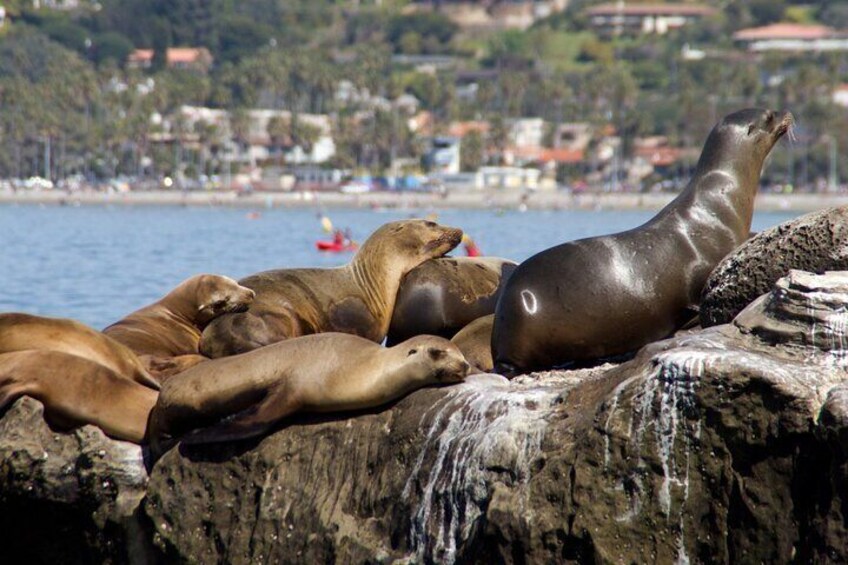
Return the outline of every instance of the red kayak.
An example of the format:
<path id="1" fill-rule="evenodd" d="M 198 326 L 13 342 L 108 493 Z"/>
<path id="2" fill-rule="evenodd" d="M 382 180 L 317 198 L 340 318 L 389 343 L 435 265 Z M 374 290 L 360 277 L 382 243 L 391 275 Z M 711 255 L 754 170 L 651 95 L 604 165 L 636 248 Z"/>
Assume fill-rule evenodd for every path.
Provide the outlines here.
<path id="1" fill-rule="evenodd" d="M 317 240 L 316 245 L 317 249 L 321 251 L 336 252 L 342 252 L 355 251 L 359 246 L 355 243 L 351 242 L 346 244 L 333 241 L 321 240 Z"/>

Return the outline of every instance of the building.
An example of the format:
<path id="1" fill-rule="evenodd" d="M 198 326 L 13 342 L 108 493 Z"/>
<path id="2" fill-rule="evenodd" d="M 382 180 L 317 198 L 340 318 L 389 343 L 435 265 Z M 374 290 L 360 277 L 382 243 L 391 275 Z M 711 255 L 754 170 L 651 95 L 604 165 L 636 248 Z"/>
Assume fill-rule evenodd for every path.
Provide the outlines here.
<path id="1" fill-rule="evenodd" d="M 844 107 L 848 108 L 848 84 L 842 84 L 837 86 L 832 94 L 832 99 L 833 103 Z"/>
<path id="2" fill-rule="evenodd" d="M 0 5 L 0 27 L 4 27 L 6 20 L 6 11 L 4 7 Z"/>
<path id="3" fill-rule="evenodd" d="M 682 27 L 704 17 L 714 15 L 717 11 L 710 6 L 694 4 L 677 4 L 667 3 L 645 4 L 627 4 L 622 0 L 617 2 L 598 5 L 586 10 L 590 25 L 603 35 L 620 35 L 663 34 Z"/>
<path id="4" fill-rule="evenodd" d="M 191 106 L 181 106 L 180 111 L 180 119 L 188 133 L 181 133 L 179 137 L 183 144 L 187 141 L 199 142 L 199 132 L 206 126 L 214 126 L 215 145 L 220 147 L 219 158 L 226 162 L 254 165 L 281 156 L 287 165 L 313 165 L 328 162 L 335 154 L 336 148 L 332 135 L 332 126 L 330 118 L 326 115 L 298 114 L 297 119 L 316 128 L 320 134 L 308 150 L 298 146 L 276 147 L 268 131 L 268 124 L 274 117 L 286 120 L 292 120 L 292 112 L 261 109 L 248 110 L 241 139 L 236 140 L 231 114 L 225 110 Z M 167 143 L 172 142 L 175 136 L 171 132 L 157 135 L 156 141 Z"/>
<path id="5" fill-rule="evenodd" d="M 568 4 L 568 0 L 488 0 L 484 2 L 465 0 L 418 0 L 412 4 L 412 10 L 426 11 L 430 10 L 439 11 L 463 29 L 483 29 L 487 30 L 506 29 L 526 29 L 539 19 L 547 17 L 556 12 L 564 10 Z"/>
<path id="6" fill-rule="evenodd" d="M 460 172 L 460 155 L 461 139 L 454 137 L 442 136 L 438 136 L 431 139 L 429 148 L 424 157 L 424 161 L 426 166 L 430 172 L 455 174 Z"/>
<path id="7" fill-rule="evenodd" d="M 742 29 L 733 34 L 733 40 L 750 51 L 783 51 L 794 52 L 811 51 L 815 52 L 830 51 L 848 51 L 848 30 L 836 30 L 828 26 L 822 25 L 783 23 L 779 23 L 761 27 Z"/>
<path id="8" fill-rule="evenodd" d="M 198 72 L 208 72 L 215 60 L 208 49 L 204 47 L 195 48 L 191 47 L 180 47 L 178 48 L 168 48 L 166 52 L 166 65 L 168 68 L 197 71 Z M 127 62 L 127 66 L 131 68 L 139 68 L 146 69 L 152 66 L 155 53 L 153 49 L 137 49 L 129 55 Z"/>
<path id="9" fill-rule="evenodd" d="M 538 188 L 541 174 L 540 170 L 532 168 L 506 167 L 481 167 L 478 172 L 482 179 L 481 185 L 485 189 L 499 189 L 503 190 L 516 189 L 527 189 L 534 190 Z"/>

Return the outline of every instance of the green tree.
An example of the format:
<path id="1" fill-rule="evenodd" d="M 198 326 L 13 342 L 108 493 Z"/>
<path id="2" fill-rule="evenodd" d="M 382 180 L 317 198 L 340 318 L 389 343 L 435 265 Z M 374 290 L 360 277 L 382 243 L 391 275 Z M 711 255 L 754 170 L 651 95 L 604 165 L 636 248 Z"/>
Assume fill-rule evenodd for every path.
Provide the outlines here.
<path id="1" fill-rule="evenodd" d="M 460 166 L 463 171 L 476 171 L 484 163 L 484 146 L 483 139 L 479 131 L 472 130 L 462 138 L 460 149 Z"/>
<path id="2" fill-rule="evenodd" d="M 119 65 L 123 65 L 129 55 L 134 49 L 133 45 L 127 37 L 117 32 L 107 32 L 96 35 L 93 40 L 94 58 L 98 66 L 110 60 Z"/>

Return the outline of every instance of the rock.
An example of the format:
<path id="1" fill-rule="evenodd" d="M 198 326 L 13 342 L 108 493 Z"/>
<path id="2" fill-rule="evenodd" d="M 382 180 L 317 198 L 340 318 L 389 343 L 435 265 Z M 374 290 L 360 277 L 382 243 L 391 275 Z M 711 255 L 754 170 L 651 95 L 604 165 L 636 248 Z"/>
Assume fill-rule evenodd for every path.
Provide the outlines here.
<path id="1" fill-rule="evenodd" d="M 148 521 L 140 521 L 148 553 L 154 544 L 167 561 L 249 563 L 304 562 L 455 563 L 600 561 L 605 562 L 815 562 L 848 560 L 848 529 L 843 515 L 848 491 L 848 375 L 841 348 L 845 328 L 835 325 L 822 335 L 817 327 L 843 309 L 844 273 L 817 277 L 795 272 L 777 285 L 770 300 L 757 301 L 734 322 L 647 345 L 628 363 L 575 371 L 538 373 L 508 381 L 495 375 L 476 375 L 460 386 L 420 390 L 381 411 L 294 419 L 267 437 L 249 442 L 174 448 L 152 467 L 142 507 Z M 43 445 L 53 437 L 32 436 L 38 414 L 7 413 L 0 424 L 19 431 L 16 443 Z M 95 492 L 73 499 L 79 514 L 110 499 Z M 3 492 L 24 490 L 31 473 L 5 474 Z"/>
<path id="2" fill-rule="evenodd" d="M 732 321 L 741 331 L 753 334 L 773 344 L 815 347 L 843 358 L 848 354 L 848 343 L 845 338 L 848 327 L 848 272 L 828 272 L 825 277 L 802 271 L 792 270 L 789 275 L 779 280 L 772 291 L 755 300 Z"/>
<path id="3" fill-rule="evenodd" d="M 44 421 L 42 403 L 25 396 L 14 403 L 0 420 L 0 545 L 3 549 L 4 560 L 14 557 L 10 562 L 92 563 L 127 562 L 132 554 L 143 560 L 153 558 L 152 549 L 139 505 L 145 494 L 147 478 L 141 447 L 133 444 L 110 439 L 94 426 L 85 426 L 68 433 L 52 431 Z"/>
<path id="4" fill-rule="evenodd" d="M 728 323 L 744 308 L 756 298 L 768 292 L 778 279 L 788 274 L 792 268 L 818 273 L 848 269 L 848 207 L 837 207 L 808 214 L 763 231 L 753 237 L 724 259 L 713 271 L 703 289 L 700 308 L 700 323 L 704 327 Z"/>

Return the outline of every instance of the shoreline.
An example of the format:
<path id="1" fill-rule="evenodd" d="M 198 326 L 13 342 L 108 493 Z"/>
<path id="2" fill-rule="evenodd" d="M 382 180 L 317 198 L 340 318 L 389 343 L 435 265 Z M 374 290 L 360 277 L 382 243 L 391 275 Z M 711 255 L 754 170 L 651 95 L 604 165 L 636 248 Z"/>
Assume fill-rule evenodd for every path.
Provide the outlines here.
<path id="1" fill-rule="evenodd" d="M 587 192 L 574 194 L 562 192 L 484 191 L 453 192 L 449 194 L 376 192 L 363 194 L 292 192 L 258 192 L 239 194 L 234 191 L 201 192 L 151 191 L 116 192 L 82 191 L 71 193 L 58 190 L 30 191 L 7 191 L 0 191 L 0 205 L 16 204 L 110 206 L 214 206 L 255 209 L 286 208 L 330 208 L 421 209 L 444 208 L 467 209 L 523 209 L 522 204 L 529 210 L 659 210 L 676 197 L 677 193 L 609 193 Z M 779 212 L 807 212 L 830 207 L 848 205 L 848 194 L 813 193 L 791 194 L 758 193 L 755 206 L 755 210 Z"/>

